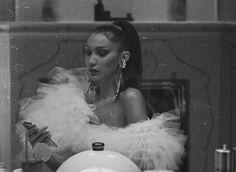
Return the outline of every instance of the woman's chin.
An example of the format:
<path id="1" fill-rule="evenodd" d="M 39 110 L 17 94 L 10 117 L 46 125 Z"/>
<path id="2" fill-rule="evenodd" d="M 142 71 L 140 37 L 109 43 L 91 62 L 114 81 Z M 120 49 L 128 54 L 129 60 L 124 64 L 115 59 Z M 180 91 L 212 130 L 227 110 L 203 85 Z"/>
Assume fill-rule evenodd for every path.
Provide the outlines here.
<path id="1" fill-rule="evenodd" d="M 101 79 L 97 76 L 92 76 L 90 75 L 89 77 L 90 81 L 95 82 L 101 81 L 99 80 Z"/>

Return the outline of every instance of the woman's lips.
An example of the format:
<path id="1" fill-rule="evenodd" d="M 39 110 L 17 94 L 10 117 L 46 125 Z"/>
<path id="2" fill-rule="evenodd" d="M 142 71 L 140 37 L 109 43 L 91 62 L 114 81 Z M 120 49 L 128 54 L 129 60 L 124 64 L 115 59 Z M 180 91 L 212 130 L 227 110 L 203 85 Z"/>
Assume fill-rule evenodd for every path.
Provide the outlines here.
<path id="1" fill-rule="evenodd" d="M 96 69 L 89 69 L 89 73 L 92 75 L 94 75 L 98 73 L 99 71 Z"/>

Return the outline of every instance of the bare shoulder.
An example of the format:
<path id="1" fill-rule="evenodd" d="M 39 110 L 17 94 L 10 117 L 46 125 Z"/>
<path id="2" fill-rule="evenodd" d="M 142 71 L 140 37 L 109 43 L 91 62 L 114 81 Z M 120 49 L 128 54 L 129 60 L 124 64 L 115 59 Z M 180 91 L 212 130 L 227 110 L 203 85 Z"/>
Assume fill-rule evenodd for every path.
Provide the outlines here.
<path id="1" fill-rule="evenodd" d="M 125 90 L 126 91 L 121 92 L 120 97 L 122 101 L 127 102 L 131 101 L 132 99 L 133 101 L 136 100 L 143 99 L 142 93 L 137 89 L 133 88 L 129 88 Z"/>
<path id="2" fill-rule="evenodd" d="M 124 112 L 126 116 L 128 124 L 131 123 L 137 122 L 143 120 L 145 120 L 147 117 L 145 101 L 143 97 L 141 92 L 137 89 L 133 88 L 129 88 L 122 92 L 121 91 L 120 98 L 121 102 L 124 108 Z"/>

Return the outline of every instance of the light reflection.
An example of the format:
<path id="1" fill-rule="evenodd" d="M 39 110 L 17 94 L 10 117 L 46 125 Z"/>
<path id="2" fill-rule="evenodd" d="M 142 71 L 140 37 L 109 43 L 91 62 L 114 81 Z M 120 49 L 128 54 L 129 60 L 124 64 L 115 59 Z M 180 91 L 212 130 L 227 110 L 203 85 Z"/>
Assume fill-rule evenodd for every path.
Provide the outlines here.
<path id="1" fill-rule="evenodd" d="M 81 172 L 116 172 L 116 171 L 109 169 L 105 168 L 93 167 L 94 168 L 90 168 L 79 171 Z"/>

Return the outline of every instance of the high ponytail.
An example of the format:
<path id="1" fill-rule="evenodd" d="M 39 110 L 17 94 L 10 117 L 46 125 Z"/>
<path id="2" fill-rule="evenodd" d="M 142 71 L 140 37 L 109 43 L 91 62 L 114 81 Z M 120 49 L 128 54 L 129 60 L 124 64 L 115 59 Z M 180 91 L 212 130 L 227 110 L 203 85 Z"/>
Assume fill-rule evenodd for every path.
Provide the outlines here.
<path id="1" fill-rule="evenodd" d="M 127 67 L 123 69 L 122 70 L 124 80 L 124 84 L 121 89 L 123 89 L 123 90 L 129 87 L 132 87 L 137 89 L 141 89 L 142 73 L 142 62 L 141 49 L 141 45 L 140 41 L 139 36 L 135 28 L 132 24 L 125 21 L 117 21 L 112 24 L 119 27 L 124 31 L 123 49 L 130 52 L 130 54 L 131 54 L 129 59 L 127 62 Z"/>

